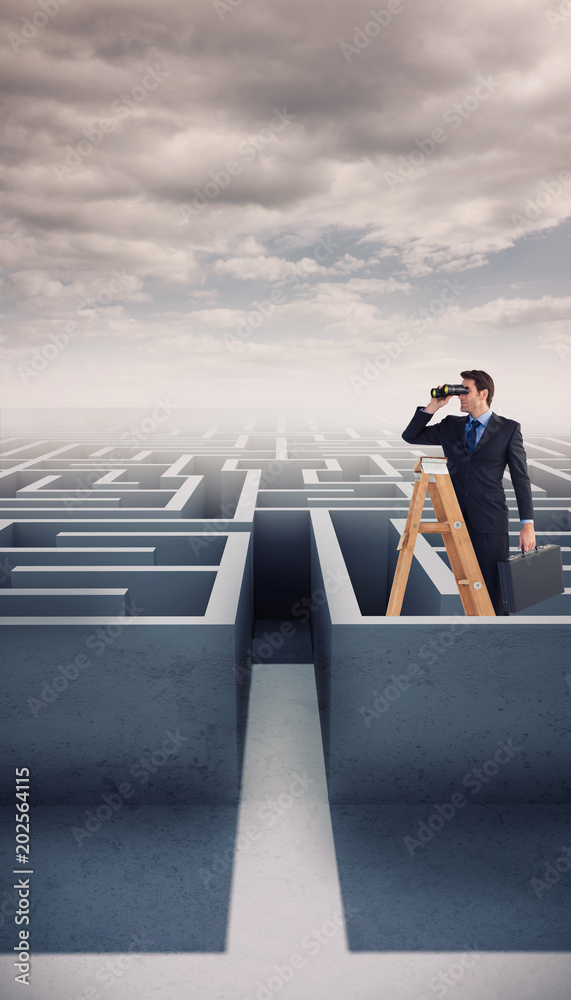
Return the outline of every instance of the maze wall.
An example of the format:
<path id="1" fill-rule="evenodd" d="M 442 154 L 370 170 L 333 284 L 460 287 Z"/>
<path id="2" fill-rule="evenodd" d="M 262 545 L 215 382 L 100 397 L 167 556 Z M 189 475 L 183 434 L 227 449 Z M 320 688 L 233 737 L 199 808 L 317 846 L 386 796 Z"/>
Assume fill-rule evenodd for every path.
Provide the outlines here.
<path id="1" fill-rule="evenodd" d="M 317 677 L 331 798 L 382 801 L 444 792 L 454 771 L 454 754 L 472 746 L 475 755 L 496 724 L 504 736 L 506 689 L 521 682 L 521 657 L 533 664 L 517 717 L 520 729 L 541 696 L 546 713 L 537 737 L 541 760 L 556 762 L 547 780 L 536 753 L 532 785 L 547 801 L 560 798 L 566 754 L 557 736 L 565 681 L 563 646 L 571 619 L 571 440 L 558 436 L 530 437 L 525 441 L 533 490 L 538 543 L 562 545 L 566 593 L 510 619 L 465 619 L 440 535 L 419 536 L 401 618 L 384 616 L 419 455 L 439 454 L 439 448 L 414 448 L 376 418 L 357 413 L 350 422 L 315 413 L 246 413 L 209 422 L 198 412 L 180 411 L 164 429 L 151 419 L 129 438 L 122 425 L 93 431 L 37 421 L 45 433 L 7 436 L 1 441 L 0 506 L 0 611 L 4 650 L 8 741 L 15 760 L 32 759 L 45 801 L 88 798 L 104 783 L 111 789 L 141 744 L 160 745 L 161 735 L 177 718 L 190 735 L 184 759 L 170 767 L 158 793 L 167 801 L 233 802 L 237 795 L 251 660 L 287 662 L 287 638 L 307 632 Z M 466 733 L 437 738 L 435 727 L 452 722 L 461 707 L 471 719 Z M 522 767 L 510 773 L 511 798 L 529 794 L 531 777 Z M 434 747 L 421 782 L 414 778 L 420 764 L 411 748 L 425 739 Z M 508 474 L 504 482 L 511 513 L 511 546 L 515 552 L 520 523 Z M 383 691 L 392 684 L 399 692 L 389 727 L 382 722 Z M 497 682 L 499 669 L 504 681 L 485 695 L 481 678 Z M 256 649 L 252 639 L 260 632 L 267 638 Z"/>

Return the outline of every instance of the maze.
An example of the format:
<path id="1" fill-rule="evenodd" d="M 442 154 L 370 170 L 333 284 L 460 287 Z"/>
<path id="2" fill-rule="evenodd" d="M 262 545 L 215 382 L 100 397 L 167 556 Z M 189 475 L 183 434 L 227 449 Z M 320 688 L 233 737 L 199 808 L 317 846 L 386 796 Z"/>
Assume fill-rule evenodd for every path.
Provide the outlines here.
<path id="1" fill-rule="evenodd" d="M 238 434 L 215 426 L 195 435 L 179 432 L 147 442 L 145 449 L 82 441 L 7 439 L 2 442 L 2 592 L 0 596 L 2 616 L 26 617 L 126 614 L 127 595 L 143 603 L 145 617 L 165 616 L 213 620 L 228 574 L 236 587 L 244 575 L 245 560 L 234 532 L 255 539 L 255 527 L 274 546 L 287 525 L 301 524 L 316 544 L 320 562 L 333 558 L 346 565 L 351 585 L 343 589 L 346 607 L 362 618 L 383 615 L 392 576 L 395 548 L 414 482 L 413 468 L 420 455 L 437 454 L 439 449 L 407 447 L 398 436 L 380 428 L 332 427 L 309 416 L 293 426 L 250 418 Z M 568 583 L 570 574 L 568 504 L 571 479 L 570 441 L 545 437 L 526 440 L 540 545 L 549 539 L 562 545 Z M 436 615 L 462 611 L 440 539 L 419 538 L 413 574 L 419 584 L 412 587 L 403 614 Z M 542 615 L 569 614 L 571 589 L 567 586 L 565 594 L 529 612 Z M 271 591 L 277 604 L 292 597 L 277 582 L 291 571 L 287 563 L 276 569 Z M 504 483 L 512 515 L 512 542 L 517 539 L 519 523 L 508 473 Z M 302 531 L 293 527 L 285 547 L 297 544 Z M 256 592 L 264 618 L 272 600 Z"/>
<path id="2" fill-rule="evenodd" d="M 8 437 L 2 441 L 0 548 L 0 612 L 19 664 L 43 664 L 45 650 L 52 645 L 68 674 L 95 664 L 98 681 L 113 669 L 118 655 L 139 658 L 138 672 L 151 684 L 155 651 L 192 664 L 190 676 L 205 710 L 203 681 L 213 694 L 211 723 L 223 745 L 229 740 L 239 749 L 216 772 L 212 789 L 201 779 L 200 797 L 230 796 L 236 788 L 240 752 L 240 706 L 245 707 L 251 662 L 302 660 L 316 664 L 327 751 L 330 747 L 335 679 L 363 677 L 372 666 L 370 693 L 378 687 L 379 658 L 402 658 L 411 626 L 432 630 L 453 617 L 451 637 L 471 626 L 497 641 L 499 623 L 466 622 L 440 535 L 419 536 L 401 617 L 397 622 L 384 617 L 418 457 L 440 449 L 405 446 L 400 435 L 361 413 L 350 426 L 310 413 L 245 413 L 238 423 L 227 415 L 212 425 L 188 411 L 164 429 L 151 417 L 129 433 L 121 428 L 79 431 L 72 440 L 58 431 L 48 439 Z M 566 592 L 517 616 L 521 624 L 554 627 L 571 613 L 570 441 L 559 436 L 529 437 L 525 443 L 533 489 L 538 544 L 556 543 L 562 546 Z M 38 666 L 37 684 L 31 683 L 31 711 L 40 719 L 54 688 Z M 511 547 L 515 552 L 520 523 L 507 471 L 504 485 L 511 512 Z M 195 750 L 202 761 L 206 750 L 200 739 Z M 363 692 L 364 709 L 374 700 Z M 427 502 L 425 517 L 434 517 Z"/>
<path id="3" fill-rule="evenodd" d="M 7 438 L 1 442 L 1 573 L 0 611 L 2 616 L 34 619 L 135 615 L 146 620 L 165 616 L 203 625 L 235 620 L 234 602 L 242 595 L 249 572 L 254 582 L 254 617 L 264 619 L 280 616 L 308 592 L 310 547 L 322 575 L 336 565 L 346 578 L 328 598 L 333 620 L 363 622 L 384 615 L 396 559 L 395 552 L 414 483 L 413 467 L 420 455 L 440 453 L 437 448 L 413 448 L 383 427 L 340 427 L 307 414 L 285 423 L 285 417 L 245 419 L 239 431 L 219 426 L 172 430 L 169 435 L 149 434 L 144 447 L 124 446 L 125 434 L 103 433 L 98 440 L 83 434 L 80 440 Z M 552 541 L 562 546 L 566 583 L 565 593 L 528 611 L 527 615 L 567 615 L 571 608 L 571 572 L 569 506 L 571 464 L 569 439 L 550 437 L 526 439 L 539 545 Z M 419 538 L 403 616 L 461 614 L 462 609 L 440 536 Z M 511 542 L 515 552 L 520 523 L 508 472 L 503 482 L 512 513 Z M 247 566 L 252 554 L 256 568 Z"/>
<path id="4" fill-rule="evenodd" d="M 398 430 L 369 414 L 248 411 L 210 415 L 190 410 L 176 412 L 166 425 L 143 419 L 135 436 L 122 423 L 88 429 L 69 419 L 35 419 L 35 428 L 6 435 L 1 443 L 0 596 L 7 759 L 2 792 L 11 795 L 11 768 L 24 760 L 32 769 L 38 806 L 85 807 L 117 792 L 141 754 L 165 745 L 165 733 L 184 733 L 184 747 L 149 784 L 148 805 L 226 810 L 230 843 L 235 834 L 253 665 L 312 664 L 330 807 L 410 807 L 450 800 L 461 776 L 511 737 L 524 749 L 480 794 L 480 805 L 546 806 L 570 802 L 567 705 L 571 683 L 566 657 L 571 619 L 571 440 L 557 433 L 525 439 L 539 544 L 561 545 L 566 592 L 521 614 L 502 619 L 466 619 L 439 534 L 419 536 L 401 616 L 387 619 L 385 611 L 419 456 L 440 454 L 439 449 L 405 445 Z M 516 552 L 520 521 L 507 471 L 511 549 Z M 435 517 L 428 501 L 424 519 Z"/>

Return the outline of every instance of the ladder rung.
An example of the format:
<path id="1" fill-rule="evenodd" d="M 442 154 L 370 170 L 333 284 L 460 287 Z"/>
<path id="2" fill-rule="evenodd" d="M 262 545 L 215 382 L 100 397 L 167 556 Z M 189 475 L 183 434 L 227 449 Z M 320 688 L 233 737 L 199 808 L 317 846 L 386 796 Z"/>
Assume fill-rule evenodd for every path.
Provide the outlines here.
<path id="1" fill-rule="evenodd" d="M 413 488 L 406 525 L 397 547 L 399 553 L 386 612 L 387 618 L 400 615 L 418 534 L 438 534 L 442 535 L 465 614 L 486 616 L 495 614 L 487 589 L 478 577 L 481 573 L 475 554 L 444 459 L 420 458 L 414 471 L 417 478 Z M 421 521 L 427 491 L 429 492 L 436 521 Z M 462 570 L 468 573 L 469 578 L 457 579 L 456 577 Z M 453 531 L 452 526 L 463 530 Z"/>

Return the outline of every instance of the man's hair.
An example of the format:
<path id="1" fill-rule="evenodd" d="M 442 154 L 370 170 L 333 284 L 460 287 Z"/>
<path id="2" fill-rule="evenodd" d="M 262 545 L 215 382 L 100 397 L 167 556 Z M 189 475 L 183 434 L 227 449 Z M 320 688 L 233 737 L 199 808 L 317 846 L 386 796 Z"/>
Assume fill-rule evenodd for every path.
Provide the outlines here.
<path id="1" fill-rule="evenodd" d="M 460 373 L 462 378 L 467 379 L 472 379 L 475 383 L 478 393 L 486 389 L 488 390 L 488 395 L 486 401 L 489 407 L 492 401 L 495 389 L 493 380 L 489 374 L 482 370 L 467 370 Z"/>

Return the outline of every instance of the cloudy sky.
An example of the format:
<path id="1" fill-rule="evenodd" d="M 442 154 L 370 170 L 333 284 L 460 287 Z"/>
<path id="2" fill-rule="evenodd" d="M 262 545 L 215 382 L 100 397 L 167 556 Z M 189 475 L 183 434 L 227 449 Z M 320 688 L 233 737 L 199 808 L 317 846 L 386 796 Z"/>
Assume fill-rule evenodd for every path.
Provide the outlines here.
<path id="1" fill-rule="evenodd" d="M 3 0 L 0 28 L 3 103 L 1 225 L 4 405 L 146 406 L 165 394 L 180 405 L 353 406 L 402 420 L 436 382 L 459 380 L 462 367 L 484 367 L 497 381 L 497 411 L 544 422 L 553 430 L 568 428 L 571 357 L 571 147 L 569 121 L 571 10 L 557 0 L 389 0 L 280 0 Z"/>

